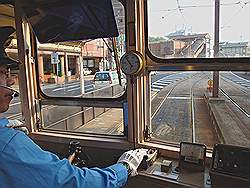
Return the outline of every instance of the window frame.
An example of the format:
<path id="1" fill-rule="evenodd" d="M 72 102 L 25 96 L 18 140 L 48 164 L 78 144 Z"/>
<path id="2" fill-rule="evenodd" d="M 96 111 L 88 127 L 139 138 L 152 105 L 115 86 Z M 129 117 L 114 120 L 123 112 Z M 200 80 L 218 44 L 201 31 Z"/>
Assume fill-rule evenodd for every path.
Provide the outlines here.
<path id="1" fill-rule="evenodd" d="M 132 135 L 131 130 L 128 130 L 128 133 L 123 135 L 110 135 L 86 134 L 72 133 L 60 131 L 42 130 L 38 129 L 41 122 L 41 106 L 45 104 L 61 105 L 66 106 L 81 106 L 122 108 L 127 100 L 127 94 L 126 90 L 122 96 L 115 98 L 84 98 L 62 97 L 50 97 L 43 94 L 39 85 L 38 64 L 37 65 L 38 58 L 37 43 L 36 38 L 31 28 L 23 16 L 24 15 L 21 8 L 21 4 L 19 2 L 15 2 L 15 11 L 16 29 L 19 43 L 18 52 L 19 59 L 22 63 L 20 66 L 20 70 L 24 70 L 20 82 L 23 87 L 21 90 L 22 100 L 27 106 L 21 105 L 24 110 L 24 115 L 26 126 L 31 130 L 29 136 L 35 140 L 43 142 L 56 142 L 68 144 L 71 139 L 78 139 L 83 146 L 97 147 L 101 144 L 102 148 L 121 149 L 126 150 L 135 146 L 130 142 Z M 124 7 L 125 14 L 126 16 L 126 2 L 122 0 L 118 0 Z M 125 43 L 128 41 L 125 38 Z M 123 114 L 125 114 L 124 109 L 123 110 Z"/>
<path id="2" fill-rule="evenodd" d="M 111 107 L 122 107 L 122 105 L 126 100 L 126 91 L 120 96 L 116 98 L 107 97 L 99 98 L 101 97 L 91 98 L 69 97 L 59 97 L 49 96 L 44 93 L 41 87 L 39 78 L 38 59 L 38 53 L 37 42 L 35 37 L 33 33 L 32 38 L 33 38 L 32 43 L 34 47 L 35 71 L 36 71 L 35 76 L 36 82 L 38 86 L 37 89 L 37 93 L 42 105 L 56 105 L 73 106 L 71 105 L 78 106 L 84 106 L 103 107 L 107 107 L 108 103 Z"/>
<path id="3" fill-rule="evenodd" d="M 66 97 L 61 97 L 49 96 L 45 94 L 39 84 L 38 63 L 38 52 L 37 41 L 34 35 L 31 37 L 33 38 L 32 42 L 34 47 L 35 65 L 36 74 L 35 76 L 38 87 L 37 86 L 37 91 L 39 98 L 40 101 L 42 105 L 50 105 L 52 104 L 57 105 L 72 106 L 72 103 L 74 106 L 78 106 L 89 107 L 87 106 L 96 107 L 108 107 L 106 106 L 117 108 L 122 108 L 124 103 L 127 101 L 127 91 L 123 91 L 125 92 L 120 96 L 113 98 L 115 97 L 97 97 L 93 98 L 87 97 L 83 98 L 77 97 L 70 97 L 64 96 Z M 116 0 L 123 6 L 124 10 L 124 18 L 126 22 L 126 3 L 122 0 Z M 127 34 L 126 31 L 126 23 L 125 26 L 125 35 Z M 127 43 L 127 36 L 125 39 L 125 43 Z"/>
<path id="4" fill-rule="evenodd" d="M 140 141 L 138 142 L 138 146 L 145 147 L 153 147 L 157 148 L 162 155 L 175 158 L 179 158 L 179 144 L 171 143 L 167 141 L 161 141 L 158 139 L 150 139 L 145 138 L 144 132 L 147 126 L 149 126 L 149 130 L 151 130 L 151 105 L 150 98 L 151 94 L 150 85 L 150 72 L 153 71 L 217 71 L 250 71 L 250 57 L 230 57 L 224 58 L 226 57 L 194 58 L 173 58 L 165 59 L 157 57 L 153 55 L 149 48 L 148 16 L 148 0 L 144 0 L 144 11 L 143 26 L 145 38 L 144 44 L 146 64 L 144 72 L 141 78 L 144 84 L 144 87 L 140 87 L 144 94 L 149 94 L 145 97 L 149 100 L 145 100 L 143 104 L 146 110 L 143 115 L 144 119 L 144 127 L 142 127 L 140 137 Z M 209 162 L 212 157 L 212 149 L 207 149 L 206 155 Z M 216 20 L 216 16 L 214 16 L 215 24 L 215 31 L 219 32 L 217 25 L 219 24 L 218 17 Z M 214 10 L 214 14 L 218 14 L 218 9 Z M 219 42 L 218 34 L 215 39 Z M 215 48 L 219 49 L 219 44 Z M 217 4 L 220 0 L 216 0 Z"/>
<path id="5" fill-rule="evenodd" d="M 165 59 L 157 57 L 153 55 L 149 48 L 149 42 L 148 23 L 148 15 L 149 17 L 148 10 L 148 0 L 145 0 L 144 9 L 145 17 L 144 21 L 145 41 L 145 53 L 147 57 L 148 65 L 154 66 L 154 65 L 160 68 L 161 70 L 165 68 L 167 69 L 171 68 L 175 70 L 207 70 L 216 71 L 237 70 L 241 71 L 250 70 L 250 66 L 248 62 L 250 62 L 250 57 L 243 57 L 229 58 L 231 57 L 223 58 L 214 57 L 208 58 L 173 58 Z M 215 51 L 218 46 L 216 46 L 216 42 L 219 42 L 219 38 L 215 38 L 220 36 L 219 35 L 219 29 L 217 25 L 219 24 L 219 20 L 214 15 L 214 20 L 215 40 Z M 218 8 L 216 4 L 215 6 L 214 9 Z M 215 9 L 214 14 L 215 15 L 215 14 L 219 15 L 217 14 Z M 221 0 L 216 0 L 217 3 Z"/>

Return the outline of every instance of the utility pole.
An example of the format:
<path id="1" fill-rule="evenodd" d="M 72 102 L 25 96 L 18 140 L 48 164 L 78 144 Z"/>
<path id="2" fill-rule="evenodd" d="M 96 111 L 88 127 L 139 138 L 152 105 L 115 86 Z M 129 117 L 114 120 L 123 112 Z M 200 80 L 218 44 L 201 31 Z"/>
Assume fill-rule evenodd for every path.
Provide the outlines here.
<path id="1" fill-rule="evenodd" d="M 81 95 L 84 95 L 85 93 L 85 87 L 84 78 L 84 74 L 83 59 L 83 49 L 86 43 L 90 41 L 82 41 L 79 46 L 81 50 L 80 54 L 81 55 L 77 58 L 80 72 L 80 89 Z"/>
<path id="2" fill-rule="evenodd" d="M 219 37 L 220 25 L 219 20 L 220 22 L 220 0 L 215 0 L 215 22 L 214 39 L 214 57 L 218 57 L 219 55 Z M 213 97 L 218 97 L 219 91 L 219 71 L 213 71 Z"/>

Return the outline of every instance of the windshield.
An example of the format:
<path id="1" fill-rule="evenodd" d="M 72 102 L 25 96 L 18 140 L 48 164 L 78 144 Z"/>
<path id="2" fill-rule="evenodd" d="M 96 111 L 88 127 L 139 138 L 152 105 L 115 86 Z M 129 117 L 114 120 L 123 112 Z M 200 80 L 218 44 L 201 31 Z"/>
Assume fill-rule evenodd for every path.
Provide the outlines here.
<path id="1" fill-rule="evenodd" d="M 95 81 L 109 81 L 110 79 L 109 73 L 97 73 L 95 76 Z"/>

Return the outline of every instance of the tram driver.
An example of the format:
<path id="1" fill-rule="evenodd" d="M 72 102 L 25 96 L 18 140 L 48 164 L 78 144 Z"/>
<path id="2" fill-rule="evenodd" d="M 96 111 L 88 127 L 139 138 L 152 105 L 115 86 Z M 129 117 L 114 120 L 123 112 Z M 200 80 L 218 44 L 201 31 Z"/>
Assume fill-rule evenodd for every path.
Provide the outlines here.
<path id="1" fill-rule="evenodd" d="M 117 163 L 106 168 L 101 169 L 99 168 L 79 168 L 70 164 L 69 159 L 60 159 L 54 154 L 43 150 L 36 144 L 23 132 L 10 126 L 13 121 L 9 120 L 6 118 L 0 118 L 0 188 L 18 188 L 22 187 L 29 188 L 40 187 L 49 188 L 74 188 L 115 188 L 122 187 L 126 182 L 129 174 L 136 175 L 137 168 L 142 160 L 142 157 L 138 157 L 138 155 L 134 155 L 133 150 L 124 153 L 119 159 Z M 8 109 L 11 101 L 15 92 L 11 87 L 15 82 L 15 78 L 10 75 L 10 70 L 12 67 L 17 65 L 15 61 L 9 58 L 5 52 L 6 42 L 15 29 L 11 27 L 0 27 L 0 108 L 0 113 L 5 113 Z"/>

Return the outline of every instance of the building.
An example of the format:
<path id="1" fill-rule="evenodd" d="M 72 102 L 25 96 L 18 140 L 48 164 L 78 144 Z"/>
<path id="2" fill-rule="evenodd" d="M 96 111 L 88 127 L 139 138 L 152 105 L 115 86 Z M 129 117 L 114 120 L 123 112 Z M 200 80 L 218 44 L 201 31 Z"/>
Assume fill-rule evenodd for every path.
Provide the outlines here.
<path id="1" fill-rule="evenodd" d="M 229 57 L 239 57 L 250 56 L 250 43 L 248 42 L 221 42 L 220 44 L 219 42 L 219 47 L 220 51 L 219 54 L 220 56 Z"/>
<path id="2" fill-rule="evenodd" d="M 149 48 L 152 53 L 158 57 L 166 58 L 175 57 L 188 57 L 192 58 L 201 57 L 210 57 L 210 35 L 207 33 L 203 34 L 198 34 L 178 35 L 171 35 L 167 36 L 169 40 L 154 42 L 149 44 Z"/>
<path id="3" fill-rule="evenodd" d="M 99 63 L 106 55 L 108 50 L 104 43 L 100 38 L 96 40 L 86 41 L 73 42 L 69 43 L 59 43 L 55 44 L 51 43 L 42 44 L 38 44 L 38 58 L 39 78 L 41 82 L 56 83 L 63 83 L 80 78 L 80 70 L 81 62 L 83 63 L 83 67 L 92 70 L 92 73 L 99 70 Z M 18 59 L 17 54 L 17 43 L 16 39 L 12 39 L 10 46 L 6 50 L 9 56 L 15 59 Z M 53 53 L 56 53 L 58 61 L 57 62 L 53 62 L 51 57 Z"/>

